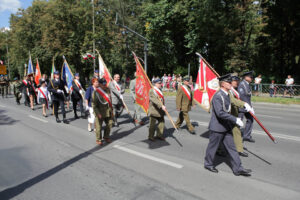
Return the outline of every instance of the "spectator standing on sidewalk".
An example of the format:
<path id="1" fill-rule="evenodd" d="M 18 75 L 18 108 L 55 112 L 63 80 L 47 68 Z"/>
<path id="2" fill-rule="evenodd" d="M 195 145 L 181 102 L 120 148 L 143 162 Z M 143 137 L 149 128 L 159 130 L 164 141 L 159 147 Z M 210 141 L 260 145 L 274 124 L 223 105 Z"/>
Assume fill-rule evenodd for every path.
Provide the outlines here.
<path id="1" fill-rule="evenodd" d="M 294 83 L 294 80 L 291 75 L 288 75 L 288 76 L 285 82 L 286 87 L 284 93 L 283 97 L 286 96 L 287 92 L 291 95 L 289 96 L 292 97 L 293 93 L 293 89 L 292 87 Z"/>
<path id="2" fill-rule="evenodd" d="M 261 90 L 261 80 L 262 82 L 261 74 L 260 74 L 255 78 L 254 89 L 254 95 L 257 96 L 258 96 L 258 94 Z"/>
<path id="3" fill-rule="evenodd" d="M 269 87 L 269 91 L 270 97 L 273 97 L 276 93 L 276 89 L 275 82 L 276 81 L 272 80 L 270 86 Z"/>

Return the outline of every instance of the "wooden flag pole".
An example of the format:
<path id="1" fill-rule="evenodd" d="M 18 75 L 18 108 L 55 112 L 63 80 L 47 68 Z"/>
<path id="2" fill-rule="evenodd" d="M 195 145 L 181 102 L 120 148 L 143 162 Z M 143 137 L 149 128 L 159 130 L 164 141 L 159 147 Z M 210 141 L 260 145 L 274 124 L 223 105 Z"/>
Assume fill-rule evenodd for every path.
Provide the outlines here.
<path id="1" fill-rule="evenodd" d="M 250 114 L 260 126 L 262 128 L 272 141 L 276 144 L 277 142 L 273 136 L 271 134 L 263 125 L 257 117 L 251 112 L 249 112 Z M 202 56 L 200 53 L 196 53 L 196 55 L 200 56 L 210 69 L 214 72 L 217 77 L 221 77 L 220 76 L 209 64 Z M 239 98 L 238 98 L 239 100 L 241 99 Z"/>
<path id="2" fill-rule="evenodd" d="M 176 131 L 178 132 L 178 130 L 175 124 L 168 111 L 167 112 L 167 108 L 165 112 L 167 116 L 171 122 Z M 141 68 L 144 74 L 147 78 L 147 79 L 149 82 L 152 89 L 153 89 L 153 86 L 150 80 L 149 79 L 149 78 L 145 72 L 142 66 Z M 159 101 L 161 104 L 162 105 L 164 106 L 162 101 L 161 101 L 159 97 L 157 97 Z M 135 54 L 133 51 L 132 53 L 135 55 Z"/>

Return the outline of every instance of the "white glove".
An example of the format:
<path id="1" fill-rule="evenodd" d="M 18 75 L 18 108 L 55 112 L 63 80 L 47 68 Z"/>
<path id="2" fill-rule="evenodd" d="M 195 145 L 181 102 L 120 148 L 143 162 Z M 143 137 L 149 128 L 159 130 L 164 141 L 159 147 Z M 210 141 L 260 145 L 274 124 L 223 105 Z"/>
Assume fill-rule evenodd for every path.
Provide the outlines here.
<path id="1" fill-rule="evenodd" d="M 123 100 L 123 95 L 120 95 L 120 99 Z"/>
<path id="2" fill-rule="evenodd" d="M 27 96 L 29 96 L 29 92 L 27 92 Z"/>
<path id="3" fill-rule="evenodd" d="M 252 106 L 251 110 L 252 114 L 256 115 L 255 114 L 254 109 Z"/>
<path id="4" fill-rule="evenodd" d="M 248 112 L 252 111 L 252 107 L 247 103 L 245 103 L 244 106 L 246 111 Z"/>
<path id="5" fill-rule="evenodd" d="M 79 92 L 82 96 L 83 91 L 81 90 L 79 90 Z"/>
<path id="6" fill-rule="evenodd" d="M 86 109 L 87 112 L 89 110 L 89 106 L 86 106 L 85 110 Z"/>
<path id="7" fill-rule="evenodd" d="M 62 93 L 62 90 L 58 89 L 57 88 L 57 93 Z"/>
<path id="8" fill-rule="evenodd" d="M 236 124 L 240 127 L 242 127 L 244 124 L 242 120 L 240 119 L 242 118 L 237 118 L 236 120 Z"/>

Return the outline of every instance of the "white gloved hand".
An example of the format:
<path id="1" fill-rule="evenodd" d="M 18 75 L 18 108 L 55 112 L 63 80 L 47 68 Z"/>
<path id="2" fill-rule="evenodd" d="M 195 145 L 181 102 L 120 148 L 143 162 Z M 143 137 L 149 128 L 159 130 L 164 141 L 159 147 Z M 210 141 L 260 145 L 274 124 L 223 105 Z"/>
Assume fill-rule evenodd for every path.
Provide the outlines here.
<path id="1" fill-rule="evenodd" d="M 123 95 L 120 95 L 120 99 L 123 100 Z"/>
<path id="2" fill-rule="evenodd" d="M 57 93 L 62 93 L 62 90 L 58 89 L 57 88 Z"/>
<path id="3" fill-rule="evenodd" d="M 85 110 L 86 109 L 87 112 L 89 110 L 89 106 L 86 106 Z"/>
<path id="4" fill-rule="evenodd" d="M 254 108 L 252 106 L 251 111 L 255 116 Z"/>
<path id="5" fill-rule="evenodd" d="M 240 119 L 242 118 L 237 118 L 236 120 L 236 124 L 240 127 L 242 127 L 244 124 L 242 120 Z"/>
<path id="6" fill-rule="evenodd" d="M 252 107 L 247 103 L 245 103 L 244 106 L 246 111 L 248 112 L 252 111 Z"/>
<path id="7" fill-rule="evenodd" d="M 28 91 L 27 96 L 29 96 L 29 92 Z"/>
<path id="8" fill-rule="evenodd" d="M 82 96 L 83 91 L 81 90 L 79 90 L 79 92 Z"/>

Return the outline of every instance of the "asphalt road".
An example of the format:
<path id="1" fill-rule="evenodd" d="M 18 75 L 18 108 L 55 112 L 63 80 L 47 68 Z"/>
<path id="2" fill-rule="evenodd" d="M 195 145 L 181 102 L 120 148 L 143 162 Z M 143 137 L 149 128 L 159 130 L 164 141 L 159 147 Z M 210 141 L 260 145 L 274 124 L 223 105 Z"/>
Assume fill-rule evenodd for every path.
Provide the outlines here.
<path id="1" fill-rule="evenodd" d="M 299 121 L 300 107 L 269 104 L 254 104 L 256 115 L 276 138 L 279 144 L 274 144 L 255 122 L 253 135 L 257 143 L 245 143 L 246 150 L 249 154 L 249 158 L 241 158 L 244 167 L 254 170 L 251 177 L 234 176 L 229 166 L 228 159 L 217 157 L 216 163 L 219 173 L 213 174 L 203 168 L 204 156 L 208 141 L 207 125 L 211 116 L 199 107 L 194 108 L 190 116 L 196 128 L 196 135 L 189 134 L 184 125 L 178 134 L 174 130 L 170 122 L 166 117 L 165 141 L 147 142 L 148 125 L 134 127 L 125 111 L 120 119 L 120 127 L 113 127 L 112 134 L 113 143 L 101 146 L 96 146 L 94 133 L 87 132 L 87 123 L 85 119 L 74 120 L 72 111 L 67 114 L 70 124 L 57 124 L 53 116 L 46 118 L 42 117 L 42 112 L 39 105 L 34 112 L 23 105 L 17 105 L 12 97 L 0 100 L 0 199 L 19 199 L 26 200 L 41 199 L 45 200 L 92 199 L 123 199 L 150 199 L 228 199 L 232 200 L 257 199 L 300 199 L 300 125 Z M 176 121 L 178 113 L 175 109 L 175 97 L 169 97 L 166 104 L 174 121 Z M 124 98 L 130 110 L 134 109 L 128 93 Z"/>

